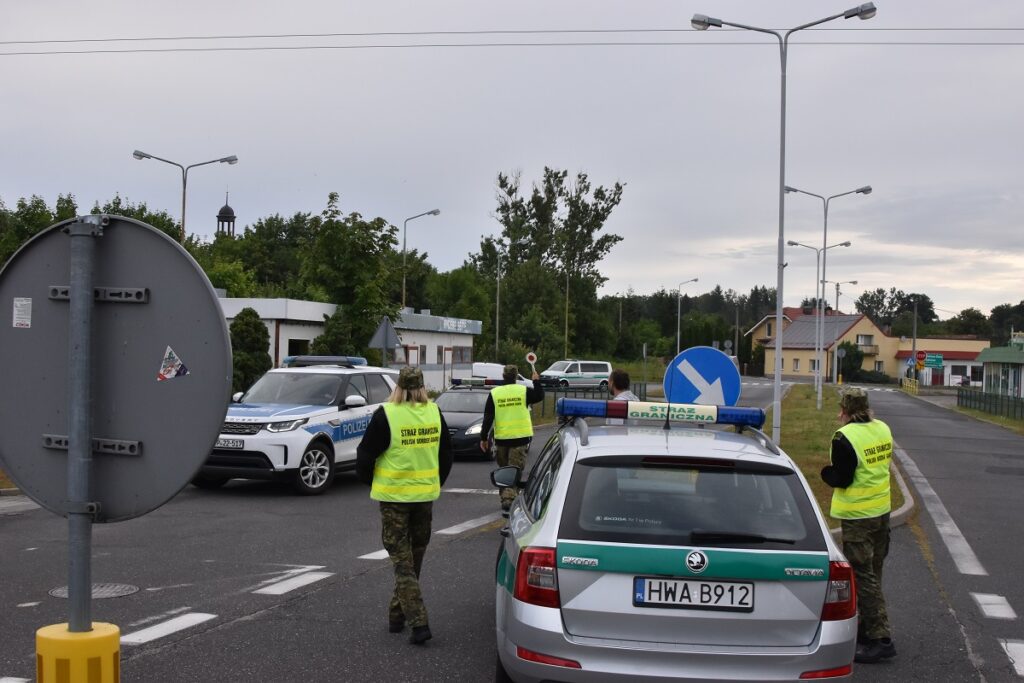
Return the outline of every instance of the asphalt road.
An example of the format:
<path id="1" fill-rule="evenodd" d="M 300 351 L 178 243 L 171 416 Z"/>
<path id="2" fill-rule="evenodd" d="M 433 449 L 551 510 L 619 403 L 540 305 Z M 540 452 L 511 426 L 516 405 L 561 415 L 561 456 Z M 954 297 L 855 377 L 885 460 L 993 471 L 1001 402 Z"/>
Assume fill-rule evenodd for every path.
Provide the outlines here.
<path id="1" fill-rule="evenodd" d="M 129 584 L 140 590 L 124 597 L 93 600 L 93 620 L 116 623 L 127 638 L 146 642 L 122 644 L 123 681 L 493 681 L 493 569 L 498 542 L 497 497 L 489 491 L 490 462 L 458 462 L 435 509 L 434 536 L 424 566 L 423 583 L 434 639 L 418 648 L 386 630 L 386 603 L 393 581 L 389 562 L 372 554 L 382 550 L 377 509 L 353 475 L 341 475 L 326 496 L 298 498 L 282 485 L 236 482 L 213 492 L 188 488 L 158 511 L 133 521 L 94 527 L 93 581 Z M 854 681 L 1020 681 L 1003 642 L 1024 639 L 1019 619 L 987 618 L 976 595 L 1002 596 L 1011 608 L 1024 606 L 1024 591 L 1016 578 L 1021 561 L 1019 516 L 1024 505 L 1017 489 L 1024 471 L 1024 439 L 896 392 L 871 392 L 871 402 L 922 477 L 915 483 L 935 493 L 923 497 L 908 524 L 895 529 L 884 582 L 899 656 L 887 663 L 855 667 Z M 67 601 L 48 592 L 66 584 L 66 522 L 6 496 L 0 500 L 0 680 L 34 678 L 34 632 L 38 627 L 67 620 Z M 771 400 L 771 384 L 744 386 L 744 403 L 764 406 Z M 985 574 L 963 574 L 965 543 L 975 560 Z M 949 517 L 934 521 L 937 500 Z M 168 623 L 193 624 L 170 633 Z M 535 450 L 551 429 L 539 430 Z M 962 532 L 962 542 L 951 541 L 953 528 Z"/>

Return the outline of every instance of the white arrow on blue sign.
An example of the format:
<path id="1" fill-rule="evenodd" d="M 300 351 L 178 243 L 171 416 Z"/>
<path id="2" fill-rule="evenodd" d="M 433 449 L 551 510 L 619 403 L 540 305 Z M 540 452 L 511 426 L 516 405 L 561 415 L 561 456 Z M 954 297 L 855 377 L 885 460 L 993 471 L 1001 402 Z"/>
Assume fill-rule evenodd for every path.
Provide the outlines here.
<path id="1" fill-rule="evenodd" d="M 678 354 L 667 366 L 663 383 L 665 396 L 669 402 L 708 405 L 736 405 L 740 397 L 741 383 L 739 372 L 731 357 L 716 349 L 704 345 L 687 349 Z"/>

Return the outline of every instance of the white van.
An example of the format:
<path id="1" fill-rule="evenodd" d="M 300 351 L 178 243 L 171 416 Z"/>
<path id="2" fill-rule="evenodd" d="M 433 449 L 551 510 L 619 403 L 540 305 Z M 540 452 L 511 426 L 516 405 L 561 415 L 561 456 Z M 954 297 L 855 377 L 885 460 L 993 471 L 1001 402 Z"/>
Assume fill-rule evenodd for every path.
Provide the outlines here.
<path id="1" fill-rule="evenodd" d="M 579 388 L 596 387 L 607 391 L 609 376 L 612 369 L 610 362 L 569 359 L 556 362 L 541 373 L 541 382 L 546 386 L 557 386 L 563 388 Z"/>
<path id="2" fill-rule="evenodd" d="M 478 362 L 472 363 L 472 377 L 477 378 L 503 380 L 503 375 L 504 365 L 498 363 Z M 517 383 L 529 387 L 533 386 L 532 381 L 526 378 L 520 373 L 517 379 Z"/>

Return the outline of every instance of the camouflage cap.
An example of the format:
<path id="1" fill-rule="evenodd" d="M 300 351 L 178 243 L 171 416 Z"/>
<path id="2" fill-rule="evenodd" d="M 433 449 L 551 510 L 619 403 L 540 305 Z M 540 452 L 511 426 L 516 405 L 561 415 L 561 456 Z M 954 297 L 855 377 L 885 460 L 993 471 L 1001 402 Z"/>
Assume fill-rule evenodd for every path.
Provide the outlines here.
<path id="1" fill-rule="evenodd" d="M 518 367 L 513 364 L 509 364 L 504 366 L 503 371 L 503 378 L 507 380 L 513 380 L 517 378 L 518 374 Z"/>
<path id="2" fill-rule="evenodd" d="M 848 415 L 865 412 L 869 409 L 867 392 L 863 389 L 858 387 L 851 387 L 842 392 L 840 400 L 840 407 Z"/>
<path id="3" fill-rule="evenodd" d="M 405 366 L 399 371 L 398 386 L 403 389 L 412 390 L 423 388 L 424 382 L 422 371 L 419 367 Z"/>

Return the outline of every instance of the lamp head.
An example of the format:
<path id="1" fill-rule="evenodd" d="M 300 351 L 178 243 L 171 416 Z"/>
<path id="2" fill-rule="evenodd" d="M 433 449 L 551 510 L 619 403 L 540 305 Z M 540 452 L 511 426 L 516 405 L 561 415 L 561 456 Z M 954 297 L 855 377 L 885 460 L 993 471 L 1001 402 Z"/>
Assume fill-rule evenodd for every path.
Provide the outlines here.
<path id="1" fill-rule="evenodd" d="M 799 243 L 795 241 L 791 240 L 787 241 L 787 243 L 788 246 L 799 246 Z"/>
<path id="2" fill-rule="evenodd" d="M 848 281 L 847 284 L 850 284 L 855 285 L 859 283 L 856 281 Z"/>
<path id="3" fill-rule="evenodd" d="M 713 18 L 702 14 L 694 14 L 691 20 L 691 25 L 694 30 L 706 30 L 710 27 L 721 27 L 723 22 L 719 19 Z"/>
<path id="4" fill-rule="evenodd" d="M 850 247 L 852 243 L 850 242 L 852 241 L 846 241 L 842 243 L 840 243 L 840 246 L 846 247 Z"/>
<path id="5" fill-rule="evenodd" d="M 238 163 L 238 159 L 236 155 L 232 155 L 218 160 L 222 163 L 227 163 L 233 165 Z"/>
<path id="6" fill-rule="evenodd" d="M 784 188 L 785 193 L 789 193 L 798 192 L 800 191 L 796 188 L 786 185 Z"/>
<path id="7" fill-rule="evenodd" d="M 146 159 L 151 158 L 150 155 L 136 149 L 133 153 L 133 157 L 138 160 Z"/>
<path id="8" fill-rule="evenodd" d="M 435 209 L 428 212 L 429 215 L 433 215 L 436 216 L 440 214 L 440 210 L 439 209 Z"/>
<path id="9" fill-rule="evenodd" d="M 860 188 L 856 190 L 857 193 L 866 194 L 864 195 L 870 194 L 873 192 L 872 188 L 869 184 L 869 186 L 865 186 Z"/>
<path id="10" fill-rule="evenodd" d="M 844 18 L 847 19 L 855 17 L 865 20 L 872 18 L 876 15 L 877 10 L 874 4 L 871 1 L 845 11 L 844 14 Z"/>

